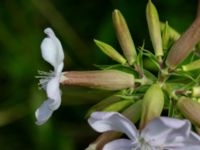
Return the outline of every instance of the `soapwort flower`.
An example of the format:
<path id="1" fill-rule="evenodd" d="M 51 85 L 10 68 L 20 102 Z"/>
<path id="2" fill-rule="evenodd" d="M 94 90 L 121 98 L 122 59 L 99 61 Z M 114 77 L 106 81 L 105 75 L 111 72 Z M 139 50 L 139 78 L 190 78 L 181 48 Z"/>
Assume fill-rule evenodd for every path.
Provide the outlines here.
<path id="1" fill-rule="evenodd" d="M 149 122 L 141 132 L 137 130 L 130 120 L 129 120 L 122 115 L 116 112 L 93 112 L 88 120 L 91 127 L 98 132 L 115 131 L 121 132 L 126 134 L 130 139 L 120 139 L 112 141 L 106 144 L 103 148 L 103 150 L 191 150 L 189 149 L 196 150 L 200 150 L 200 137 L 195 133 L 191 131 L 191 123 L 187 120 L 182 120 L 174 119 L 166 117 L 162 117 L 156 118 Z"/>
<path id="2" fill-rule="evenodd" d="M 37 120 L 36 123 L 37 125 L 41 125 L 47 121 L 51 116 L 53 112 L 54 111 L 59 108 L 59 107 L 61 103 L 61 94 L 59 86 L 61 75 L 63 69 L 64 63 L 63 64 L 64 56 L 63 49 L 61 44 L 59 40 L 56 36 L 51 28 L 47 28 L 43 31 L 47 34 L 47 37 L 43 39 L 42 43 L 41 44 L 41 51 L 43 59 L 53 66 L 54 67 L 54 71 L 48 72 L 39 71 L 40 76 L 38 76 L 40 79 L 39 83 L 42 88 L 47 92 L 47 95 L 48 99 L 44 101 L 40 107 L 36 110 L 35 115 Z"/>

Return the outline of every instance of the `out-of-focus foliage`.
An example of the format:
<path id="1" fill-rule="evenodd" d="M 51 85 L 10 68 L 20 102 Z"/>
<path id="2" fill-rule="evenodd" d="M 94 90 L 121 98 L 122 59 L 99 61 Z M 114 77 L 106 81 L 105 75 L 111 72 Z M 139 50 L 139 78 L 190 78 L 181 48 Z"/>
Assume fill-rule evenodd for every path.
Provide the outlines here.
<path id="1" fill-rule="evenodd" d="M 85 149 L 93 137 L 94 132 L 91 131 L 84 117 L 89 107 L 111 93 L 102 91 L 76 87 L 63 87 L 62 104 L 61 109 L 57 110 L 48 123 L 42 126 L 35 126 L 34 112 L 39 105 L 45 98 L 45 92 L 38 90 L 37 81 L 34 76 L 37 75 L 37 70 L 50 70 L 50 66 L 42 60 L 40 52 L 40 43 L 44 36 L 43 29 L 47 27 L 52 27 L 62 43 L 65 51 L 65 70 L 86 70 L 94 68 L 94 64 L 115 64 L 110 59 L 97 48 L 92 40 L 96 38 L 112 45 L 120 52 L 121 51 L 117 42 L 112 23 L 112 11 L 116 8 L 120 10 L 126 19 L 134 40 L 136 47 L 141 46 L 144 39 L 149 39 L 147 25 L 145 15 L 146 0 L 139 1 L 133 0 L 88 0 L 84 1 L 62 0 L 2 0 L 0 3 L 0 64 L 0 88 L 1 92 L 0 99 L 0 150 L 13 150 L 17 149 L 26 150 L 38 150 L 42 149 L 57 150 L 74 150 Z M 197 1 L 177 0 L 172 0 L 164 1 L 158 0 L 154 2 L 159 11 L 160 20 L 164 22 L 167 20 L 170 25 L 181 33 L 189 26 L 195 17 Z M 146 42 L 145 46 L 150 47 L 150 43 Z"/>

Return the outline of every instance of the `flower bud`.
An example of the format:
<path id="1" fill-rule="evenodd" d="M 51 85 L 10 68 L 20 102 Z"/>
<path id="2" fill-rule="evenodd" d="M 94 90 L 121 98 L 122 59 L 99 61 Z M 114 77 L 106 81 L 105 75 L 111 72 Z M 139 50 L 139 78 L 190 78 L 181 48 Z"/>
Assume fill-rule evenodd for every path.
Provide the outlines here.
<path id="1" fill-rule="evenodd" d="M 126 63 L 126 59 L 119 53 L 111 46 L 103 42 L 96 40 L 93 41 L 96 43 L 96 44 L 103 52 L 114 60 L 122 64 L 125 64 Z"/>
<path id="2" fill-rule="evenodd" d="M 160 31 L 162 31 L 162 42 L 163 50 L 165 51 L 169 48 L 170 44 L 170 40 L 169 29 L 168 22 L 166 22 L 163 28 L 164 29 Z"/>
<path id="3" fill-rule="evenodd" d="M 121 97 L 117 95 L 123 94 L 122 93 L 122 91 L 120 91 L 116 93 L 115 94 L 108 97 L 102 100 L 98 103 L 90 108 L 87 113 L 86 116 L 87 117 L 93 112 L 97 111 L 101 111 L 107 107 L 107 106 L 121 101 Z"/>
<path id="4" fill-rule="evenodd" d="M 171 40 L 175 41 L 179 39 L 180 35 L 180 33 L 179 33 L 166 22 L 167 23 L 164 23 L 160 22 L 161 33 L 162 31 L 163 33 L 165 29 L 166 30 L 165 28 L 167 28 L 167 34 L 168 34 Z"/>
<path id="5" fill-rule="evenodd" d="M 156 117 L 159 117 L 163 109 L 164 103 L 164 97 L 163 93 L 159 84 L 156 83 L 150 86 L 150 87 L 145 94 L 143 98 L 142 107 L 142 111 L 140 123 L 140 129 L 143 129 L 147 123 Z"/>
<path id="6" fill-rule="evenodd" d="M 191 52 L 194 46 L 199 42 L 200 36 L 200 30 L 199 25 L 200 27 L 200 17 L 197 17 L 193 23 L 192 24 L 180 38 L 176 41 L 172 47 L 169 52 L 166 60 L 166 64 L 167 64 L 169 68 L 173 69 L 185 59 Z"/>
<path id="7" fill-rule="evenodd" d="M 182 69 L 185 71 L 190 71 L 198 69 L 200 69 L 200 60 L 195 60 L 197 61 L 194 61 L 188 64 L 182 66 Z"/>
<path id="8" fill-rule="evenodd" d="M 132 101 L 126 100 L 122 100 L 118 102 L 116 102 L 108 106 L 104 109 L 102 110 L 108 112 L 114 112 L 112 111 L 116 112 L 119 112 L 123 110 L 127 107 L 131 105 L 132 103 Z"/>
<path id="9" fill-rule="evenodd" d="M 199 127 L 200 127 L 200 116 L 199 118 L 200 110 L 200 103 L 197 102 L 185 97 L 181 97 L 178 102 L 177 105 L 182 114 L 188 119 L 195 125 Z"/>
<path id="10" fill-rule="evenodd" d="M 164 23 L 160 23 L 160 25 L 162 36 L 162 44 L 164 52 L 166 53 L 176 40 L 179 40 L 177 39 L 181 36 L 180 35 L 176 30 L 169 26 L 168 22 L 166 21 L 165 25 Z"/>
<path id="11" fill-rule="evenodd" d="M 136 60 L 137 55 L 136 51 L 135 46 L 130 33 L 125 19 L 119 10 L 114 10 L 113 15 L 113 23 L 116 31 L 117 37 L 124 54 L 128 61 L 129 65 L 133 65 Z"/>
<path id="12" fill-rule="evenodd" d="M 62 75 L 60 82 L 65 85 L 71 85 L 82 86 L 92 88 L 107 90 L 119 90 L 127 88 L 133 88 L 134 86 L 134 76 L 128 73 L 120 71 L 114 70 L 103 70 L 99 71 L 74 71 L 64 72 Z"/>
<path id="13" fill-rule="evenodd" d="M 150 35 L 150 36 L 152 43 L 155 53 L 155 55 L 159 57 L 162 56 L 163 56 L 162 40 L 161 36 L 160 25 L 159 16 L 155 6 L 154 5 L 151 1 L 152 0 L 149 0 L 147 4 L 146 11 L 146 15 L 148 27 Z"/>
<path id="14" fill-rule="evenodd" d="M 123 115 L 130 119 L 133 123 L 135 123 L 139 120 L 141 116 L 142 100 L 140 100 L 136 102 L 127 108 L 123 111 Z"/>

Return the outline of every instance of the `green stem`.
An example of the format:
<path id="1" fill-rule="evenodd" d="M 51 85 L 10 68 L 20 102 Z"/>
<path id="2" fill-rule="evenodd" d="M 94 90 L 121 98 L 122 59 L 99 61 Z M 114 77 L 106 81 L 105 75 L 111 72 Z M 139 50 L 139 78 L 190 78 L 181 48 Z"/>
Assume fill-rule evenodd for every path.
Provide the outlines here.
<path id="1" fill-rule="evenodd" d="M 141 76 L 139 77 L 144 77 L 144 73 L 140 66 L 137 64 L 134 65 L 135 71 Z"/>
<path id="2" fill-rule="evenodd" d="M 168 111 L 168 117 L 173 117 L 174 113 L 174 111 L 173 102 L 171 98 L 170 97 L 170 101 Z"/>
<path id="3" fill-rule="evenodd" d="M 153 81 L 149 79 L 144 76 L 140 79 L 135 79 L 136 84 L 137 83 L 140 83 L 141 85 L 152 84 L 153 82 Z"/>
<path id="4" fill-rule="evenodd" d="M 169 72 L 168 68 L 164 68 L 166 69 L 161 69 L 160 74 L 158 78 L 158 80 L 161 84 L 165 83 L 165 82 L 169 77 Z"/>

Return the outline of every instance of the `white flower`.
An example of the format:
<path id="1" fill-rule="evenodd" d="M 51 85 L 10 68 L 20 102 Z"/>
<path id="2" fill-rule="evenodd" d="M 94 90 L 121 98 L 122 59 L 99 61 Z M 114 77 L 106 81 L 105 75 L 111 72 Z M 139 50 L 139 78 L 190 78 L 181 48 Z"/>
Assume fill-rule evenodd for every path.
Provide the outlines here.
<path id="1" fill-rule="evenodd" d="M 47 92 L 48 99 L 44 101 L 42 105 L 37 109 L 35 113 L 36 119 L 37 119 L 36 124 L 40 125 L 46 122 L 51 116 L 53 112 L 54 111 L 59 108 L 59 107 L 61 103 L 61 94 L 59 86 L 59 84 L 64 63 L 63 64 L 64 56 L 63 49 L 61 44 L 59 40 L 55 35 L 52 29 L 51 28 L 47 28 L 43 31 L 47 34 L 47 37 L 42 41 L 41 46 L 41 50 L 43 59 L 49 63 L 54 67 L 54 71 L 52 71 L 49 73 L 41 71 L 38 73 L 42 76 L 37 76 L 42 79 L 40 79 L 40 84 L 43 89 Z"/>
<path id="2" fill-rule="evenodd" d="M 200 137 L 195 133 L 191 131 L 191 123 L 187 120 L 181 120 L 164 117 L 161 117 L 151 120 L 141 132 L 137 131 L 136 127 L 132 123 L 131 121 L 126 118 L 122 115 L 116 112 L 93 112 L 88 120 L 91 127 L 98 132 L 104 132 L 113 130 L 114 131 L 118 131 L 126 134 L 130 139 L 120 139 L 112 141 L 106 144 L 103 148 L 103 150 L 200 150 Z"/>

